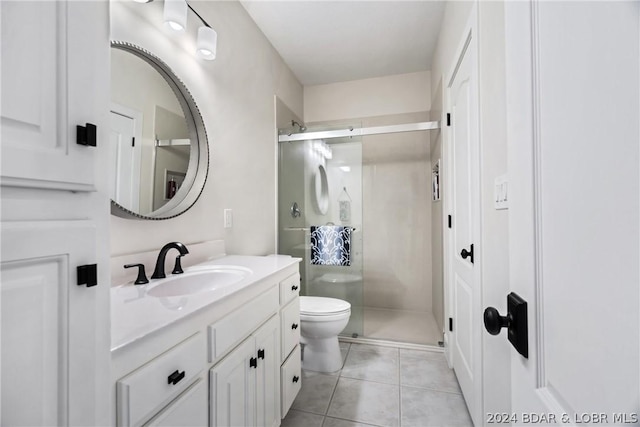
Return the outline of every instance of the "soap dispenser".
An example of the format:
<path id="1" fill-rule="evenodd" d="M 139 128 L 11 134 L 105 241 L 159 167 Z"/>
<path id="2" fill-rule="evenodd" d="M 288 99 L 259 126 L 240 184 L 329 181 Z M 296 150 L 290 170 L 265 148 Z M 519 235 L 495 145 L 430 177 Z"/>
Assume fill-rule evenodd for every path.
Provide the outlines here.
<path id="1" fill-rule="evenodd" d="M 345 186 L 342 191 L 338 198 L 339 206 L 339 217 L 341 222 L 346 223 L 351 222 L 351 198 L 348 193 Z"/>

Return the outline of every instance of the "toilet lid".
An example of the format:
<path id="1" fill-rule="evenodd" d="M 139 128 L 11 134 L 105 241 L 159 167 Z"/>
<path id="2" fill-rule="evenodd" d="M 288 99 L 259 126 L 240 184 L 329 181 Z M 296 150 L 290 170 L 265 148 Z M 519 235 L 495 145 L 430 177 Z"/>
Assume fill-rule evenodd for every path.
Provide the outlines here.
<path id="1" fill-rule="evenodd" d="M 305 296 L 300 296 L 300 313 L 302 314 L 319 316 L 324 315 L 332 315 L 350 310 L 351 304 L 345 301 L 339 299 L 323 297 Z"/>

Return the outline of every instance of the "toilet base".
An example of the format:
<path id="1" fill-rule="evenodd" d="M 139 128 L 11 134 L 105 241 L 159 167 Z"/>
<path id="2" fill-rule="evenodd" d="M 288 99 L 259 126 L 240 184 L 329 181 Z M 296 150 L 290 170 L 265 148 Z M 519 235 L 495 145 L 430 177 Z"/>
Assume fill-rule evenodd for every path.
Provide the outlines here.
<path id="1" fill-rule="evenodd" d="M 338 337 L 336 336 L 325 338 L 308 338 L 301 335 L 301 342 L 304 346 L 303 351 L 302 369 L 306 370 L 329 373 L 337 371 L 341 369 L 343 365 L 343 361 L 339 346 Z"/>

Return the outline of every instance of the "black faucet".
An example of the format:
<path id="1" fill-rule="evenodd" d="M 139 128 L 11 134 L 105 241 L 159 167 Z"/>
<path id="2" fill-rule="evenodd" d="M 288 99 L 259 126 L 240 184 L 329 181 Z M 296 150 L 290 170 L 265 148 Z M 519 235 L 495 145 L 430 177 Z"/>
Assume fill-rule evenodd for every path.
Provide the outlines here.
<path id="1" fill-rule="evenodd" d="M 180 257 L 189 253 L 189 252 L 185 245 L 179 242 L 172 242 L 167 244 L 160 250 L 153 275 L 152 274 L 151 279 L 156 279 L 165 278 L 166 276 L 164 269 L 166 256 L 167 252 L 171 249 L 177 249 L 180 253 Z"/>

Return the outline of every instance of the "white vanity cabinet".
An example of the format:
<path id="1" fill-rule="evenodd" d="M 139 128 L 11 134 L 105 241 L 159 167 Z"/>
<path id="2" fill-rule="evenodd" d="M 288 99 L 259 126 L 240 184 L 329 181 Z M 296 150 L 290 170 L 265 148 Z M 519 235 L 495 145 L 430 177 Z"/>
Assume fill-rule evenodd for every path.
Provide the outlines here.
<path id="1" fill-rule="evenodd" d="M 109 265 L 108 242 L 109 206 L 106 165 L 96 159 L 106 158 L 109 96 L 109 2 L 47 1 L 1 1 L 0 6 L 2 48 L 0 52 L 1 76 L 0 150 L 1 236 L 1 323 L 0 344 L 2 349 L 0 425 L 50 426 L 55 425 L 104 425 L 109 423 Z M 86 122 L 96 125 L 96 146 L 76 144 L 76 126 L 86 127 Z"/>
<path id="2" fill-rule="evenodd" d="M 279 336 L 278 317 L 274 316 L 253 334 L 210 370 L 210 412 L 211 426 L 279 426 L 280 416 L 278 405 L 279 384 L 278 377 L 278 348 Z"/>
<path id="3" fill-rule="evenodd" d="M 280 357 L 281 367 L 280 371 L 281 391 L 281 415 L 283 419 L 288 412 L 294 400 L 301 388 L 302 381 L 301 370 L 300 329 L 300 313 L 299 302 L 300 276 L 298 272 L 289 276 L 279 283 L 280 295 L 280 300 L 281 342 Z"/>
<path id="4" fill-rule="evenodd" d="M 120 427 L 133 426 L 207 425 L 216 427 L 231 426 L 278 426 L 298 392 L 301 384 L 300 365 L 299 327 L 291 329 L 290 321 L 299 323 L 298 302 L 299 277 L 296 259 L 282 261 L 283 268 L 264 279 L 258 279 L 236 295 L 232 295 L 218 305 L 205 306 L 188 316 L 112 350 L 115 384 L 115 424 Z M 182 376 L 175 384 L 171 384 L 171 376 Z M 134 301 L 142 306 L 150 301 Z M 292 385 L 282 384 L 283 378 Z M 156 310 L 158 304 L 148 304 Z M 283 321 L 289 326 L 283 331 Z"/>

